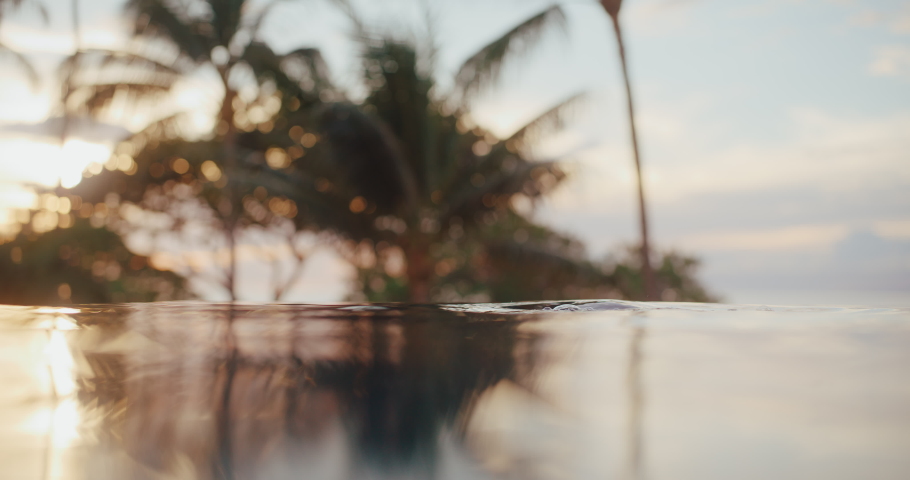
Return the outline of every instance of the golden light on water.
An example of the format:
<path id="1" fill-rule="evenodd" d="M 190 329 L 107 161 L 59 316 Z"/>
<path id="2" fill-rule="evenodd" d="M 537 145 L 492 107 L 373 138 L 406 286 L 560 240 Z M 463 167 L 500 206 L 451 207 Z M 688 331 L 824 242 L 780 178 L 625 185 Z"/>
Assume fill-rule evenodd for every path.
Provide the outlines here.
<path id="1" fill-rule="evenodd" d="M 5 324 L 0 357 L 4 389 L 0 389 L 0 443 L 15 450 L 9 450 L 0 464 L 0 477 L 8 478 L 11 473 L 17 478 L 81 478 L 78 469 L 74 468 L 74 449 L 84 445 L 87 407 L 81 404 L 76 394 L 79 357 L 74 335 L 78 335 L 78 325 L 70 315 L 78 313 L 79 309 L 46 307 L 17 312 L 30 322 L 30 328 L 21 330 L 9 329 L 17 324 L 15 315 L 3 317 L 13 322 Z"/>

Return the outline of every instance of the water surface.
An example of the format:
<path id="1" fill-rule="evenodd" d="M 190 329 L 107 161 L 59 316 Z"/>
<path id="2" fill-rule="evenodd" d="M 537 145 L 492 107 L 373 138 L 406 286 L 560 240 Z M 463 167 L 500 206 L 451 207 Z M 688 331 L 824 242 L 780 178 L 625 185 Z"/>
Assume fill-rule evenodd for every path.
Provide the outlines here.
<path id="1" fill-rule="evenodd" d="M 420 306 L 376 305 L 213 305 L 182 303 L 60 308 L 0 307 L 0 478 L 6 479 L 491 479 L 910 479 L 910 309 L 776 307 L 591 301 L 587 302 Z"/>

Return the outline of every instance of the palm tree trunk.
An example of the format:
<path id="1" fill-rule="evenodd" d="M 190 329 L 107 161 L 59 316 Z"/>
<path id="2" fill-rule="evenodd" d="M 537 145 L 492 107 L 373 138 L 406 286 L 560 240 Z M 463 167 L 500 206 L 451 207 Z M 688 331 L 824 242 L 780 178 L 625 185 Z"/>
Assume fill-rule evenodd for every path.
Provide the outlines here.
<path id="1" fill-rule="evenodd" d="M 236 228 L 239 215 L 239 199 L 236 190 L 236 183 L 238 179 L 233 177 L 239 173 L 236 162 L 236 130 L 233 119 L 234 115 L 233 100 L 236 94 L 230 87 L 228 81 L 229 67 L 225 67 L 221 73 L 224 90 L 224 96 L 220 113 L 220 121 L 226 122 L 227 130 L 223 139 L 223 146 L 225 154 L 225 173 L 227 177 L 227 183 L 225 187 L 225 195 L 230 205 L 230 212 L 222 212 L 224 228 L 228 243 L 229 253 L 229 267 L 227 275 L 227 288 L 232 302 L 236 300 L 236 273 L 237 269 L 236 242 Z"/>
<path id="2" fill-rule="evenodd" d="M 641 235 L 640 257 L 644 286 L 645 299 L 651 301 L 659 299 L 656 281 L 650 260 L 650 247 L 646 207 L 639 149 L 636 129 L 632 94 L 628 71 L 623 39 L 619 22 L 618 15 L 610 15 L 612 21 L 617 42 L 625 85 L 626 92 L 630 132 L 637 177 L 639 208 L 640 231 Z"/>
<path id="3" fill-rule="evenodd" d="M 430 299 L 430 285 L 433 273 L 428 250 L 424 244 L 418 240 L 416 245 L 412 244 L 406 244 L 405 252 L 407 265 L 406 268 L 406 273 L 408 284 L 408 290 L 409 302 L 414 303 L 429 303 Z"/>

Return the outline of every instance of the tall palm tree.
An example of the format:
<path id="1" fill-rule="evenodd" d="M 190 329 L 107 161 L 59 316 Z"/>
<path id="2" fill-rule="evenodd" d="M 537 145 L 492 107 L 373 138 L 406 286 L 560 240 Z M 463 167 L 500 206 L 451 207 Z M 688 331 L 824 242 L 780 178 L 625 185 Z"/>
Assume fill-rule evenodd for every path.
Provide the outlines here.
<path id="1" fill-rule="evenodd" d="M 277 1 L 270 2 L 256 10 L 250 1 L 198 0 L 172 2 L 165 0 L 128 0 L 126 10 L 133 23 L 134 48 L 122 50 L 91 50 L 78 52 L 62 66 L 61 73 L 70 80 L 65 82 L 63 95 L 66 112 L 97 114 L 110 111 L 115 99 L 122 99 L 129 105 L 147 105 L 154 118 L 150 125 L 131 140 L 133 153 L 159 149 L 162 141 L 173 156 L 169 158 L 145 156 L 145 161 L 125 173 L 133 177 L 128 188 L 122 187 L 118 193 L 135 203 L 140 203 L 148 189 L 159 191 L 169 182 L 182 181 L 195 189 L 198 179 L 207 193 L 201 197 L 216 227 L 224 232 L 230 254 L 229 265 L 224 276 L 224 285 L 232 299 L 236 298 L 236 237 L 244 221 L 243 195 L 254 188 L 242 172 L 246 165 L 264 153 L 238 144 L 239 129 L 267 131 L 275 128 L 270 119 L 253 118 L 256 110 L 260 118 L 264 107 L 278 102 L 277 111 L 303 111 L 319 103 L 320 93 L 327 86 L 320 76 L 324 73 L 319 52 L 313 49 L 299 49 L 283 55 L 277 54 L 256 36 L 265 17 Z M 203 71 L 215 72 L 222 91 L 210 141 L 190 142 L 184 140 L 180 114 L 160 108 L 178 81 Z M 259 92 L 259 97 L 251 101 L 240 98 L 237 93 L 243 85 L 238 79 L 252 71 L 253 83 Z M 112 182 L 102 179 L 79 187 L 85 195 L 103 198 Z M 220 181 L 205 182 L 202 166 L 205 161 L 214 161 Z M 194 151 L 201 156 L 175 164 L 174 158 L 183 158 L 182 149 Z M 278 113 L 273 107 L 268 117 Z"/>
<path id="2" fill-rule="evenodd" d="M 339 102 L 326 110 L 322 119 L 322 146 L 328 154 L 301 162 L 280 173 L 294 188 L 286 188 L 287 196 L 308 209 L 298 219 L 332 231 L 350 241 L 352 256 L 362 269 L 361 281 L 377 294 L 367 299 L 423 302 L 451 297 L 440 290 L 443 285 L 467 285 L 455 297 L 473 299 L 495 297 L 493 285 L 508 277 L 522 285 L 517 291 L 543 293 L 545 289 L 529 280 L 550 284 L 584 277 L 590 285 L 606 277 L 580 260 L 580 245 L 530 222 L 513 205 L 520 198 L 531 201 L 551 191 L 565 176 L 554 161 L 532 161 L 529 148 L 535 138 L 546 128 L 560 125 L 565 109 L 580 100 L 573 95 L 503 140 L 470 123 L 467 108 L 471 97 L 494 83 L 503 65 L 537 40 L 544 29 L 565 22 L 561 9 L 555 5 L 523 22 L 467 59 L 456 78 L 456 90 L 449 95 L 439 95 L 425 54 L 407 42 L 371 35 L 357 22 L 363 46 L 363 82 L 368 93 L 360 106 Z M 520 277 L 507 275 L 536 265 L 534 275 Z M 471 293 L 485 293 L 487 297 L 471 297 Z"/>
<path id="3" fill-rule="evenodd" d="M 627 98 L 627 109 L 633 154 L 635 165 L 638 190 L 640 232 L 641 236 L 640 255 L 641 270 L 644 282 L 644 292 L 646 300 L 659 300 L 659 294 L 656 279 L 650 259 L 650 245 L 644 188 L 641 167 L 640 155 L 635 120 L 631 84 L 629 77 L 624 43 L 619 18 L 622 0 L 600 0 L 601 4 L 608 14 L 612 22 L 614 32 L 617 42 Z"/>

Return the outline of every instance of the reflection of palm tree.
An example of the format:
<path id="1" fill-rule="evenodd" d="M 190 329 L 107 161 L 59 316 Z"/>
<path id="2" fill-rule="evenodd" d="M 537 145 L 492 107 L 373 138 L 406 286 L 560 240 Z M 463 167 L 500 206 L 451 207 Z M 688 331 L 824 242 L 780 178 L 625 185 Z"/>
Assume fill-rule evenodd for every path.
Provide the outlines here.
<path id="1" fill-rule="evenodd" d="M 631 334 L 629 352 L 629 359 L 627 367 L 626 387 L 627 395 L 627 419 L 626 442 L 627 455 L 626 460 L 626 477 L 630 480 L 639 480 L 643 477 L 644 455 L 643 421 L 645 402 L 644 389 L 642 375 L 642 364 L 644 360 L 644 355 L 642 349 L 646 334 L 645 326 L 634 326 Z"/>
<path id="2" fill-rule="evenodd" d="M 125 470 L 109 472 L 114 478 L 129 478 L 141 471 L 172 472 L 178 459 L 191 461 L 199 478 L 259 478 L 268 475 L 269 469 L 299 467 L 310 445 L 326 442 L 326 424 L 333 422 L 344 427 L 353 456 L 353 468 L 394 476 L 399 472 L 432 473 L 437 467 L 438 440 L 447 431 L 461 439 L 477 398 L 505 378 L 525 386 L 533 373 L 535 336 L 518 332 L 518 322 L 479 314 L 455 313 L 435 308 L 397 309 L 363 317 L 336 310 L 284 317 L 278 311 L 234 306 L 230 311 L 200 310 L 193 339 L 187 337 L 186 325 L 156 309 L 138 309 L 129 325 L 133 332 L 124 332 L 124 322 L 114 314 L 83 317 L 99 330 L 91 337 L 104 340 L 85 356 L 93 370 L 79 380 L 81 403 L 97 406 L 103 450 L 117 453 L 122 449 L 138 464 L 118 463 Z M 119 355 L 108 352 L 104 342 L 137 337 L 136 332 L 169 350 L 167 355 L 133 348 Z M 335 348 L 326 352 L 328 358 L 312 357 L 306 346 L 326 343 L 325 331 L 313 334 L 309 323 L 328 313 Z M 198 338 L 211 338 L 212 328 L 232 321 L 245 326 L 203 344 Z"/>
<path id="3" fill-rule="evenodd" d="M 659 296 L 655 277 L 650 260 L 650 247 L 643 181 L 638 141 L 636 129 L 632 95 L 624 44 L 619 20 L 619 16 L 622 0 L 601 0 L 601 4 L 610 16 L 618 46 L 627 98 L 627 106 L 632 146 L 637 178 L 639 207 L 639 218 L 641 238 L 640 253 L 641 270 L 643 278 L 645 299 L 650 300 L 658 300 Z"/>
<path id="4" fill-rule="evenodd" d="M 335 391 L 348 413 L 347 423 L 362 459 L 367 465 L 385 470 L 420 469 L 431 475 L 436 466 L 435 462 L 440 434 L 448 430 L 461 439 L 475 401 L 484 391 L 505 379 L 511 379 L 520 385 L 526 384 L 527 378 L 517 378 L 516 372 L 529 369 L 516 366 L 525 358 L 515 359 L 516 346 L 520 343 L 516 330 L 517 324 L 512 322 L 468 322 L 466 318 L 435 309 L 428 309 L 392 322 L 373 322 L 370 341 L 371 355 L 358 362 L 332 365 L 317 366 L 313 378 L 316 384 Z"/>
<path id="5" fill-rule="evenodd" d="M 215 123 L 219 152 L 209 159 L 217 162 L 225 174 L 224 187 L 213 211 L 219 219 L 229 245 L 230 261 L 227 277 L 227 289 L 233 299 L 236 293 L 234 284 L 236 267 L 235 238 L 242 210 L 239 167 L 247 153 L 238 147 L 238 118 L 247 118 L 243 108 L 256 107 L 239 99 L 237 77 L 251 72 L 257 86 L 270 81 L 299 106 L 306 106 L 318 102 L 318 93 L 311 84 L 308 89 L 301 78 L 290 75 L 282 68 L 295 62 L 306 72 L 302 74 L 311 83 L 315 66 L 321 63 L 318 52 L 311 49 L 301 49 L 279 56 L 257 37 L 259 28 L 274 2 L 249 15 L 250 2 L 242 0 L 227 2 L 197 0 L 177 3 L 164 0 L 129 0 L 126 7 L 134 23 L 133 34 L 142 44 L 136 51 L 84 51 L 70 58 L 61 69 L 64 75 L 81 81 L 66 82 L 64 100 L 67 112 L 82 111 L 97 113 L 109 108 L 115 98 L 128 100 L 133 104 L 146 104 L 158 119 L 142 132 L 141 138 L 177 136 L 180 116 L 167 111 L 163 116 L 159 103 L 168 95 L 179 80 L 207 71 L 216 73 L 223 91 Z M 86 71 L 98 70 L 97 81 L 86 81 Z"/>
<path id="6" fill-rule="evenodd" d="M 225 351 L 223 361 L 216 365 L 215 376 L 220 378 L 221 392 L 214 392 L 214 407 L 216 448 L 217 454 L 212 466 L 216 479 L 231 480 L 235 477 L 235 467 L 233 459 L 233 441 L 231 415 L 232 407 L 232 397 L 234 393 L 234 386 L 238 365 L 238 348 L 234 322 L 235 314 L 234 305 L 230 304 L 228 308 L 226 321 L 223 326 L 224 332 L 222 347 Z"/>

